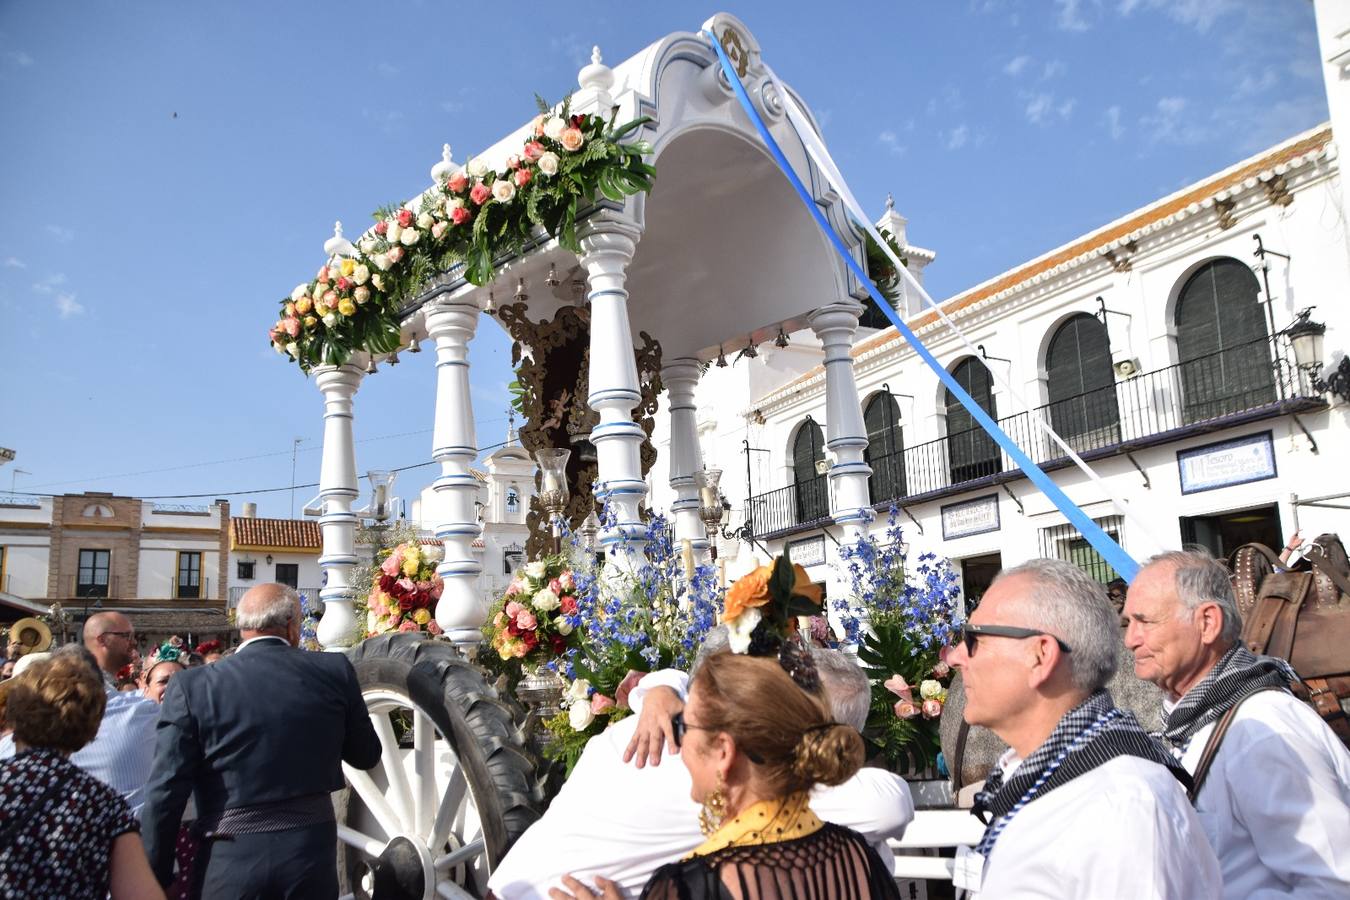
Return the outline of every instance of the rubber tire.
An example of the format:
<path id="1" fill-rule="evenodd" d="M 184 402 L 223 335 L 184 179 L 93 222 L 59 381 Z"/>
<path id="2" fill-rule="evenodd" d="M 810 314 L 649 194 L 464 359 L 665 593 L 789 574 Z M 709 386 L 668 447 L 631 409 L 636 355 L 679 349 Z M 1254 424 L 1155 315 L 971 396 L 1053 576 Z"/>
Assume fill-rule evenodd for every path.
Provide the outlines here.
<path id="1" fill-rule="evenodd" d="M 537 781 L 535 759 L 524 747 L 522 735 L 509 706 L 501 701 L 482 670 L 465 659 L 452 644 L 417 633 L 395 633 L 367 639 L 346 651 L 355 669 L 362 690 L 383 689 L 404 694 L 431 717 L 439 732 L 451 743 L 465 771 L 466 781 L 477 805 L 486 841 L 489 872 L 495 868 L 517 838 L 542 815 L 543 793 Z M 351 849 L 339 844 L 339 877 L 343 893 L 351 892 L 348 860 Z M 339 821 L 345 821 L 347 797 L 343 797 Z"/>

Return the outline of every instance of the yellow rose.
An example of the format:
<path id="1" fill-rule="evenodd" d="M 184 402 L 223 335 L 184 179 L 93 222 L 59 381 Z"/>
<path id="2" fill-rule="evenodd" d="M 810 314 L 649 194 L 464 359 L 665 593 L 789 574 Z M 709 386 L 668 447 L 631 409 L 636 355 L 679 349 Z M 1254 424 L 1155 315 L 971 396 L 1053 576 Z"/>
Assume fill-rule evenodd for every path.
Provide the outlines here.
<path id="1" fill-rule="evenodd" d="M 351 299 L 343 298 L 338 303 L 337 307 L 339 312 L 344 316 L 353 316 L 356 310 L 356 305 Z"/>
<path id="2" fill-rule="evenodd" d="M 420 625 L 425 625 L 430 620 L 431 616 L 429 610 L 422 608 L 415 611 L 413 618 L 416 623 Z"/>
<path id="3" fill-rule="evenodd" d="M 417 557 L 408 557 L 403 561 L 402 568 L 402 573 L 408 577 L 414 577 L 417 573 L 421 560 Z"/>
<path id="4" fill-rule="evenodd" d="M 340 266 L 341 274 L 345 277 L 350 277 L 353 273 L 355 269 L 355 261 L 350 258 L 345 258 L 341 261 Z"/>

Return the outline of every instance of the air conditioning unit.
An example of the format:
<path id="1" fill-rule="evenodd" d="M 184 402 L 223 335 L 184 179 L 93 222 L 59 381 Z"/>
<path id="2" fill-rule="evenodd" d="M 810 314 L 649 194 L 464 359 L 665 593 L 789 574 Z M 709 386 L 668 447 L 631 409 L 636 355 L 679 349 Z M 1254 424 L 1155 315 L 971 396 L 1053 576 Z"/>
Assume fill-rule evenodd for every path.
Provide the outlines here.
<path id="1" fill-rule="evenodd" d="M 1113 367 L 1118 378 L 1129 378 L 1137 374 L 1140 368 L 1138 361 L 1134 359 L 1125 359 L 1115 363 Z"/>

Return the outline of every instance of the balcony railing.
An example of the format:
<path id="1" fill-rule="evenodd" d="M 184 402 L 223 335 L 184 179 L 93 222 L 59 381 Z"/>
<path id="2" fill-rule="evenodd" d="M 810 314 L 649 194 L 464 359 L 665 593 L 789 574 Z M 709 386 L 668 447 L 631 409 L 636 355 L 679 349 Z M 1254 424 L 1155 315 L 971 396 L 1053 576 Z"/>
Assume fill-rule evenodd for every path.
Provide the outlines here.
<path id="1" fill-rule="evenodd" d="M 1318 407 L 1323 402 L 1312 386 L 1312 374 L 1296 367 L 1285 337 L 1277 335 L 1135 376 L 1102 388 L 1041 406 L 1037 410 L 1074 451 L 1089 458 L 1111 455 L 1273 415 Z M 1021 477 L 1014 463 L 982 429 L 973 429 L 869 458 L 873 471 L 873 501 L 878 505 L 956 492 L 978 483 Z M 828 518 L 828 506 L 801 504 L 801 484 L 750 497 L 748 509 L 751 532 L 758 538 Z M 1067 456 L 1024 412 L 998 419 L 999 426 L 1036 464 L 1052 468 L 1069 463 Z"/>

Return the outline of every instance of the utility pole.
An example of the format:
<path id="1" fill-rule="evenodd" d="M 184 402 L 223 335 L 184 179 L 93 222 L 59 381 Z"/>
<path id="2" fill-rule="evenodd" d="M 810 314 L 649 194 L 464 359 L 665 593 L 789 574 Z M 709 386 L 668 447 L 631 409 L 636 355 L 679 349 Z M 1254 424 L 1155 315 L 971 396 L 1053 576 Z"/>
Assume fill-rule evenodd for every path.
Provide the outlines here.
<path id="1" fill-rule="evenodd" d="M 27 475 L 28 474 L 33 474 L 29 471 L 20 468 L 16 468 L 11 471 L 11 488 L 10 493 L 12 494 L 15 492 L 17 476 L 21 474 Z"/>
<path id="2" fill-rule="evenodd" d="M 296 476 L 296 464 L 298 448 L 303 439 L 299 437 L 293 438 L 292 459 L 292 467 L 290 493 L 290 518 L 295 518 L 294 512 Z"/>

